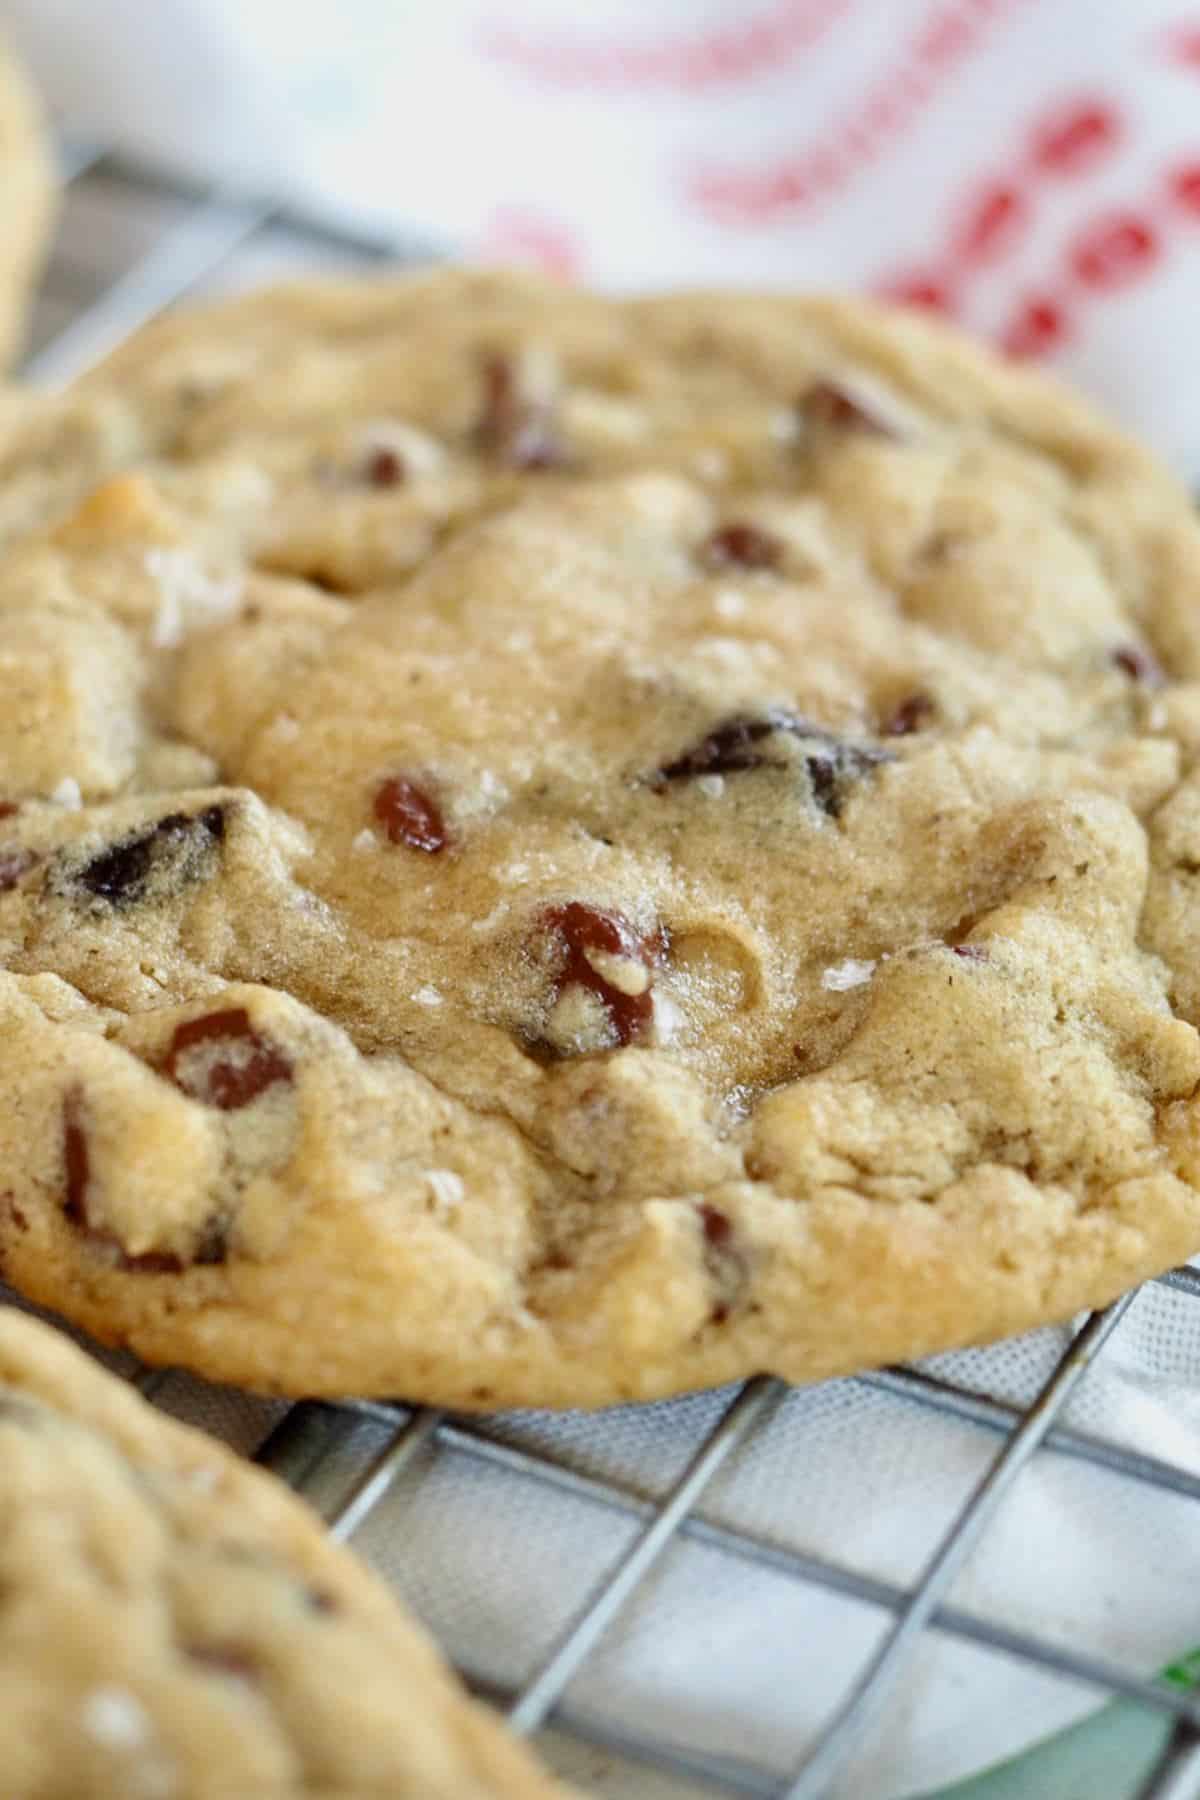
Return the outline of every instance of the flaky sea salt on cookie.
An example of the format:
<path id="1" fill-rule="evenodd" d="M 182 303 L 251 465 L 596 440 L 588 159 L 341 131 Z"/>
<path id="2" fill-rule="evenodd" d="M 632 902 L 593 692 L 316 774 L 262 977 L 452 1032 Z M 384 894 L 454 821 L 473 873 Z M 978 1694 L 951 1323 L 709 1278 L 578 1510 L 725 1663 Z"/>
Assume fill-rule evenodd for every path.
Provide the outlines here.
<path id="1" fill-rule="evenodd" d="M 445 273 L 409 281 L 302 285 L 167 319 L 9 436 L 4 463 L 27 520 L 0 567 L 6 707 L 0 726 L 0 1249 L 9 1281 L 142 1356 L 288 1394 L 375 1392 L 461 1406 L 597 1404 L 669 1393 L 768 1369 L 800 1381 L 1014 1331 L 1098 1303 L 1200 1248 L 1197 1142 L 1200 808 L 1193 771 L 1200 715 L 1200 536 L 1187 498 L 1152 460 L 1062 391 L 927 322 L 848 301 L 701 295 L 615 302 L 493 275 Z"/>

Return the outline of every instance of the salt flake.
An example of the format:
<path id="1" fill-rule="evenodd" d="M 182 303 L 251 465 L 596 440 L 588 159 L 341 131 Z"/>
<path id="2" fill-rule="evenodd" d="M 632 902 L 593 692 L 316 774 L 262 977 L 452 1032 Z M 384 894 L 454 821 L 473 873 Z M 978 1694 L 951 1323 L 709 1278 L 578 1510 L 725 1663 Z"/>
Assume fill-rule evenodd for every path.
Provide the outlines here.
<path id="1" fill-rule="evenodd" d="M 465 1185 L 461 1177 L 453 1171 L 445 1169 L 432 1169 L 425 1171 L 424 1178 L 431 1192 L 435 1212 L 442 1214 L 448 1212 L 461 1203 L 465 1195 Z"/>
<path id="2" fill-rule="evenodd" d="M 127 1690 L 114 1686 L 100 1686 L 90 1692 L 83 1702 L 81 1722 L 86 1733 L 107 1748 L 119 1750 L 137 1749 L 145 1742 L 148 1732 L 147 1716 L 140 1702 Z"/>
<path id="3" fill-rule="evenodd" d="M 828 991 L 842 992 L 867 984 L 871 979 L 876 967 L 875 960 L 846 959 L 842 963 L 828 967 L 822 973 L 821 986 Z"/>
<path id="4" fill-rule="evenodd" d="M 82 805 L 81 789 L 78 783 L 73 777 L 67 776 L 62 779 L 50 793 L 49 798 L 53 803 L 70 810 L 79 810 Z"/>

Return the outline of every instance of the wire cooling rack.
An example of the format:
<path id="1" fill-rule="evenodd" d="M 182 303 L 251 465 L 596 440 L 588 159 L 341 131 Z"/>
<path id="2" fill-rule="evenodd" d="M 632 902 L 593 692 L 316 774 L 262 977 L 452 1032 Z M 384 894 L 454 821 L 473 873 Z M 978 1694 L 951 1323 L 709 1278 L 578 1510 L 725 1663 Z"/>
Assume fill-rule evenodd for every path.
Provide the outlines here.
<path id="1" fill-rule="evenodd" d="M 543 1443 L 516 1440 L 496 1421 L 364 1401 L 304 1403 L 280 1410 L 257 1458 L 318 1506 L 336 1539 L 349 1540 L 379 1516 L 385 1497 L 447 1457 L 550 1491 L 579 1507 L 620 1519 L 626 1529 L 617 1555 L 601 1570 L 556 1637 L 519 1679 L 503 1683 L 465 1666 L 465 1677 L 506 1712 L 512 1729 L 525 1735 L 550 1730 L 601 1752 L 603 1769 L 628 1769 L 628 1781 L 605 1793 L 750 1796 L 752 1800 L 816 1800 L 830 1791 L 912 1673 L 914 1654 L 926 1633 L 1033 1667 L 1105 1697 L 1132 1700 L 1169 1721 L 1169 1733 L 1137 1800 L 1194 1800 L 1200 1793 L 1200 1696 L 949 1602 L 952 1585 L 1034 1457 L 1061 1457 L 1149 1489 L 1200 1503 L 1200 1474 L 1064 1423 L 1064 1409 L 1093 1363 L 1120 1331 L 1134 1294 L 1083 1322 L 1030 1405 L 1020 1408 L 924 1370 L 895 1368 L 840 1385 L 911 1409 L 914 1430 L 931 1410 L 994 1443 L 965 1499 L 911 1583 L 887 1581 L 843 1561 L 782 1545 L 768 1535 L 718 1521 L 700 1509 L 720 1472 L 771 1430 L 789 1389 L 766 1376 L 748 1381 L 704 1425 L 673 1482 L 653 1498 L 625 1479 L 587 1471 Z M 873 1611 L 882 1626 L 856 1674 L 790 1776 L 732 1757 L 687 1750 L 617 1716 L 576 1707 L 570 1691 L 618 1617 L 647 1602 L 649 1579 L 669 1548 L 686 1542 L 784 1584 L 845 1598 Z M 67 379 L 95 361 L 146 319 L 179 298 L 321 266 L 419 260 L 424 247 L 345 229 L 256 195 L 181 180 L 92 147 L 72 146 L 62 152 L 67 185 L 63 225 L 38 307 L 25 372 L 35 382 Z M 1191 1302 L 1200 1301 L 1200 1275 L 1186 1268 L 1161 1279 Z M 169 1375 L 144 1370 L 133 1377 L 148 1396 L 161 1398 Z"/>

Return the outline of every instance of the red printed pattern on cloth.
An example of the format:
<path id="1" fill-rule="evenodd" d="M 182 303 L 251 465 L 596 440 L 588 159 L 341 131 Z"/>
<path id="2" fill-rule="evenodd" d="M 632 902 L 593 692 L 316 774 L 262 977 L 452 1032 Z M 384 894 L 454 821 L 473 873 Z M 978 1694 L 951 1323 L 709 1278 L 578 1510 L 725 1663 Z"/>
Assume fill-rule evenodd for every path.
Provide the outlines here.
<path id="1" fill-rule="evenodd" d="M 571 37 L 534 38 L 500 22 L 485 25 L 480 39 L 484 54 L 545 86 L 572 89 L 626 89 L 653 86 L 690 91 L 720 84 L 733 84 L 762 73 L 773 73 L 800 50 L 812 47 L 835 20 L 850 10 L 854 0 L 779 0 L 757 17 L 685 39 L 644 44 L 599 43 Z"/>

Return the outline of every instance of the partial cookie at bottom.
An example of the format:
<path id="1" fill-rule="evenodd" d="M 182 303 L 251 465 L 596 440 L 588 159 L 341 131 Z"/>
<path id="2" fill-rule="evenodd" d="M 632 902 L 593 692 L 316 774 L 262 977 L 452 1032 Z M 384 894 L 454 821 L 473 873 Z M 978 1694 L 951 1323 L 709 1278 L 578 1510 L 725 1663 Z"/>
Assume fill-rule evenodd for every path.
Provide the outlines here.
<path id="1" fill-rule="evenodd" d="M 0 1308 L 0 1767 L 6 1800 L 334 1800 L 565 1800 L 565 1792 L 455 1682 L 423 1635 L 367 1570 L 325 1538 L 312 1514 L 272 1479 L 240 1462 L 222 1446 L 158 1414 L 63 1338 L 11 1309 Z"/>

